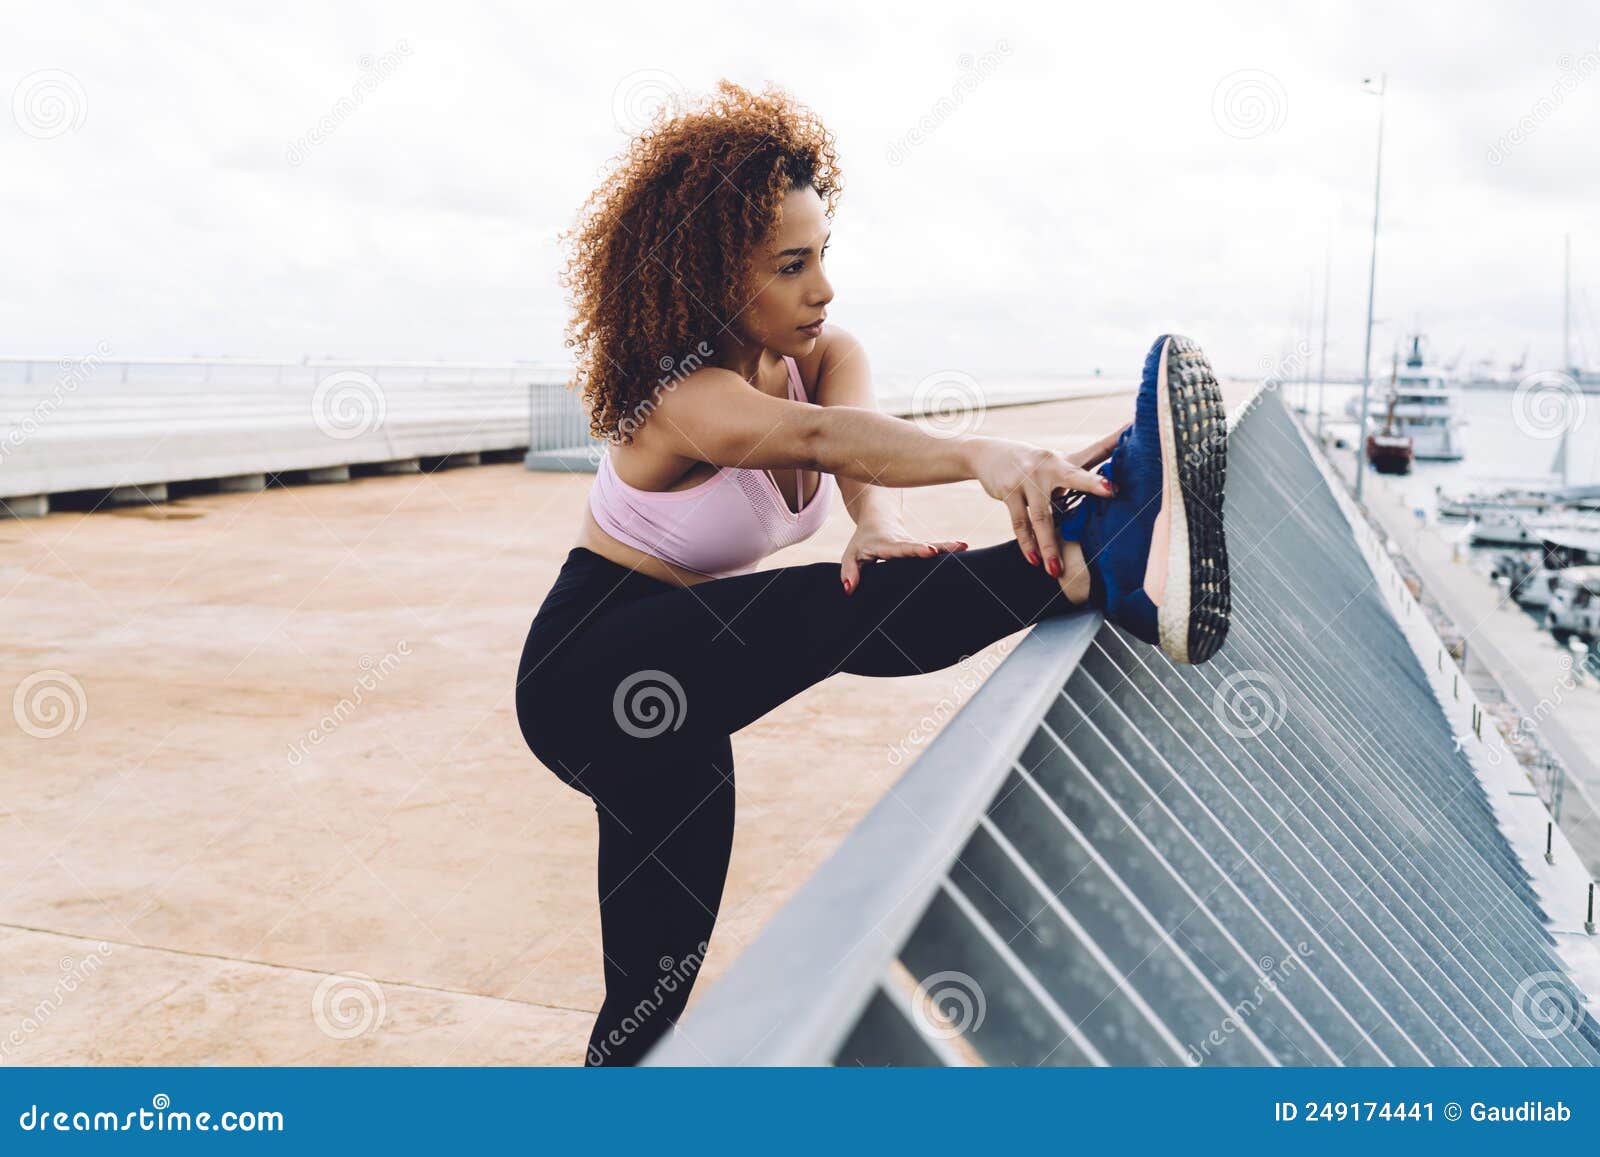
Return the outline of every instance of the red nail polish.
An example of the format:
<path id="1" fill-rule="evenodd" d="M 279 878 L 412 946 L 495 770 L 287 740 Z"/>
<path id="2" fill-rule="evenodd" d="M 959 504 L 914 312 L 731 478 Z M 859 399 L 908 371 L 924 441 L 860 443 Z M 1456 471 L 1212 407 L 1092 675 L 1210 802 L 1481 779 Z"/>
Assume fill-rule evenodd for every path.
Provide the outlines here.
<path id="1" fill-rule="evenodd" d="M 1048 570 L 1052 577 L 1059 577 L 1061 573 L 1061 566 L 1058 560 L 1050 559 L 1048 565 Z"/>
<path id="2" fill-rule="evenodd" d="M 1026 553 L 1031 565 L 1038 565 L 1040 560 L 1037 554 L 1031 550 Z"/>
<path id="3" fill-rule="evenodd" d="M 851 593 L 852 585 L 849 579 L 843 579 L 843 589 L 847 595 Z"/>

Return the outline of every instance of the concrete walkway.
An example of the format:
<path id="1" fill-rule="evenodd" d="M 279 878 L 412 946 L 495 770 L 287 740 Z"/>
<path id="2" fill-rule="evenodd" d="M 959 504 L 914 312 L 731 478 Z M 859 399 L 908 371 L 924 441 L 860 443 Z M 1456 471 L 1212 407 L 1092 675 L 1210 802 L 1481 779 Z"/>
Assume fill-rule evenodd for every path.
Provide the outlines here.
<path id="1" fill-rule="evenodd" d="M 183 500 L 170 505 L 0 523 L 0 588 L 8 629 L 0 682 L 14 707 L 0 740 L 0 1063 L 27 1064 L 579 1064 L 601 990 L 593 805 L 542 768 L 521 743 L 510 695 L 529 621 L 571 545 L 592 475 L 541 475 L 510 464 Z M 722 917 L 704 969 L 703 990 L 872 805 L 962 701 L 1017 635 L 959 668 L 891 681 L 838 674 L 736 735 L 738 832 Z M 1132 417 L 1126 395 L 991 411 L 981 431 L 1071 449 Z M 984 545 L 1009 538 L 1005 509 L 974 482 L 905 492 L 906 520 L 919 533 Z M 838 559 L 852 526 L 839 506 L 818 536 L 767 561 L 768 567 Z"/>

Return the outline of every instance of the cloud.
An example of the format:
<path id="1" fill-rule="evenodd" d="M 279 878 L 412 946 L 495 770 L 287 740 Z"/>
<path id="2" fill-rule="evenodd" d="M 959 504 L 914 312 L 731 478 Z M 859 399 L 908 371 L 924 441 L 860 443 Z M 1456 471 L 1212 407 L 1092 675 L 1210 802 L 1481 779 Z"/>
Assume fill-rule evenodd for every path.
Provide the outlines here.
<path id="1" fill-rule="evenodd" d="M 1496 165 L 1487 152 L 1600 45 L 1584 7 L 1481 2 L 1440 13 L 1373 4 L 1301 10 L 1243 3 L 1219 12 L 1178 3 L 1049 10 L 1018 3 L 924 5 L 913 20 L 867 4 L 827 2 L 789 10 L 726 4 L 524 10 L 413 5 L 290 5 L 246 23 L 212 5 L 172 4 L 159 13 L 34 6 L 0 47 L 0 78 L 11 96 L 28 76 L 58 69 L 84 94 L 82 123 L 49 138 L 27 133 L 14 115 L 0 125 L 0 210 L 9 228 L 0 315 L 8 353 L 70 353 L 104 340 L 121 353 L 561 359 L 563 310 L 555 232 L 568 226 L 605 160 L 627 144 L 615 122 L 619 85 L 641 72 L 702 91 L 723 74 L 749 85 L 778 81 L 823 114 L 838 137 L 848 178 L 830 258 L 838 298 L 829 312 L 860 334 L 885 375 L 943 366 L 1077 373 L 1135 366 L 1151 334 L 1188 327 L 1225 367 L 1247 372 L 1305 327 L 1306 295 L 1333 240 L 1332 365 L 1354 370 L 1364 317 L 1376 102 L 1359 89 L 1363 74 L 1389 72 L 1378 312 L 1390 327 L 1373 344 L 1383 352 L 1401 328 L 1419 324 L 1442 351 L 1508 357 L 1532 342 L 1537 363 L 1558 355 L 1561 234 L 1572 233 L 1579 286 L 1600 278 L 1600 155 L 1592 147 L 1600 106 L 1600 71 L 1571 87 Z M 363 80 L 401 42 L 412 50 L 372 85 Z M 285 150 L 314 133 L 320 138 L 292 165 Z"/>

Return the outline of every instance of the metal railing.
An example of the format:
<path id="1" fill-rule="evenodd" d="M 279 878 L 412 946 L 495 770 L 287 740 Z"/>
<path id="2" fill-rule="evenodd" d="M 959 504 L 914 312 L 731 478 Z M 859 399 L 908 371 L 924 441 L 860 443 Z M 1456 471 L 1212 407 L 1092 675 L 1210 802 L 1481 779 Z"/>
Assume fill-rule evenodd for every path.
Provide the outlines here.
<path id="1" fill-rule="evenodd" d="M 348 371 L 363 373 L 378 381 L 411 381 L 419 384 L 476 383 L 515 383 L 521 381 L 561 381 L 570 375 L 570 369 L 556 363 L 541 362 L 308 359 L 293 362 L 280 359 L 230 358 L 165 358 L 113 357 L 93 352 L 78 357 L 0 357 L 0 384 L 37 385 L 67 377 L 91 377 L 123 385 L 145 382 L 208 384 L 255 384 L 278 385 L 297 382 L 314 383 L 329 372 Z"/>
<path id="2" fill-rule="evenodd" d="M 1263 390 L 1231 423 L 1227 500 L 1234 614 L 1228 644 L 1208 665 L 1179 667 L 1088 612 L 1039 623 L 898 782 L 646 1060 L 651 1065 L 975 1064 L 1242 1065 L 1600 1064 L 1600 1028 L 1574 974 L 1600 977 L 1600 952 L 1575 915 L 1587 878 L 1557 831 L 1552 864 L 1529 844 L 1531 797 L 1489 764 L 1499 735 L 1465 736 L 1467 704 L 1450 702 L 1450 676 L 1421 661 L 1423 620 L 1329 484 L 1330 476 L 1275 393 Z M 1561 896 L 1561 911 L 1547 910 L 1540 897 Z"/>

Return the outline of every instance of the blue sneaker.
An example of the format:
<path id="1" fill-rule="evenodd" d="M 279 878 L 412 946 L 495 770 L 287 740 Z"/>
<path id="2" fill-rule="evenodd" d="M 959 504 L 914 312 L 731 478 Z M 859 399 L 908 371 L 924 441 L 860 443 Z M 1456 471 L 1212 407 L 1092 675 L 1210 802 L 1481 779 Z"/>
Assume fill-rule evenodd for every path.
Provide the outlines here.
<path id="1" fill-rule="evenodd" d="M 1201 663 L 1212 657 L 1224 642 L 1230 619 L 1229 575 L 1223 527 L 1223 499 L 1227 434 L 1225 413 L 1211 368 L 1197 344 L 1182 336 L 1162 335 L 1149 350 L 1137 399 L 1135 419 L 1097 471 L 1115 484 L 1118 493 L 1109 498 L 1073 491 L 1070 504 L 1058 499 L 1058 530 L 1064 540 L 1080 542 L 1091 577 L 1091 601 L 1108 619 L 1180 663 Z M 1158 607 L 1143 590 L 1155 525 L 1165 503 L 1171 509 L 1164 594 Z"/>

